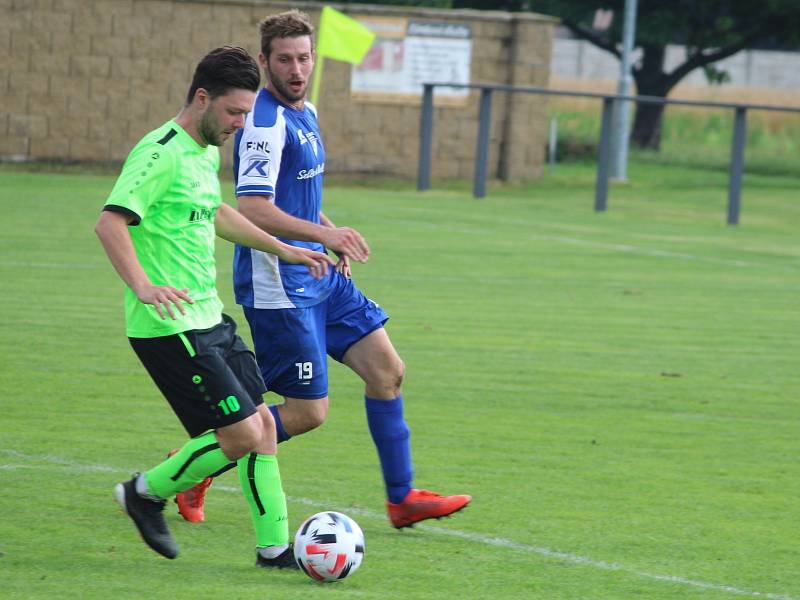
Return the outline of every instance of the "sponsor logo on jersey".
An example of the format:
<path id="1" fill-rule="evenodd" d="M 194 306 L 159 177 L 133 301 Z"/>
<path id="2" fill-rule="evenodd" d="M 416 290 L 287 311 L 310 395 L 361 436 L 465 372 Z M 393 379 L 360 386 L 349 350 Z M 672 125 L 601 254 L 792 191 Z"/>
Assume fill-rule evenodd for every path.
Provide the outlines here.
<path id="1" fill-rule="evenodd" d="M 203 221 L 212 220 L 214 215 L 214 211 L 207 208 L 196 208 L 191 210 L 189 220 L 190 223 L 195 223 Z"/>
<path id="2" fill-rule="evenodd" d="M 267 169 L 269 165 L 269 159 L 252 159 L 249 164 L 247 168 L 242 175 L 243 177 L 248 175 L 266 177 L 268 176 Z"/>
<path id="3" fill-rule="evenodd" d="M 323 173 L 324 173 L 325 167 L 324 163 L 320 163 L 315 167 L 311 169 L 303 169 L 298 172 L 297 180 L 304 180 L 313 178 Z"/>
<path id="4" fill-rule="evenodd" d="M 318 154 L 318 139 L 315 133 L 312 131 L 305 133 L 300 129 L 298 128 L 297 133 L 300 140 L 300 146 L 307 144 L 305 143 L 310 143 L 313 151 L 316 157 Z"/>
<path id="5" fill-rule="evenodd" d="M 247 141 L 245 146 L 248 151 L 254 150 L 261 151 L 266 153 L 270 153 L 268 141 Z"/>

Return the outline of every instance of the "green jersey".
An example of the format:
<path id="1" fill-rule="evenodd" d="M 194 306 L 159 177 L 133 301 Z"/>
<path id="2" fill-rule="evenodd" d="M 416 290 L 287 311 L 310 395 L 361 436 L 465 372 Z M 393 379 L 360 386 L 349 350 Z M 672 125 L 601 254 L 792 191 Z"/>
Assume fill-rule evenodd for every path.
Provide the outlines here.
<path id="1" fill-rule="evenodd" d="M 189 330 L 210 328 L 221 322 L 222 306 L 216 288 L 214 217 L 221 202 L 220 184 L 218 179 L 219 153 L 216 146 L 201 147 L 176 121 L 172 120 L 145 136 L 132 150 L 103 209 L 123 213 L 133 218 L 128 229 L 139 261 L 154 285 L 186 289 L 194 304 L 184 303 L 186 316 L 174 309 L 177 320 L 162 319 L 152 305 L 142 303 L 129 287 L 125 291 L 126 330 L 128 337 L 149 338 L 169 335 Z"/>

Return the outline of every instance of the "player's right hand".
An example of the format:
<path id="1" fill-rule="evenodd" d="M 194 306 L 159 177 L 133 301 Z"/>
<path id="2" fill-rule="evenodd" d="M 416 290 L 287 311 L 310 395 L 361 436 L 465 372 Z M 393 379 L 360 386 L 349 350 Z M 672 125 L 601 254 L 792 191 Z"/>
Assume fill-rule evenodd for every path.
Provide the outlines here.
<path id="1" fill-rule="evenodd" d="M 177 318 L 173 309 L 173 304 L 183 316 L 187 313 L 183 304 L 184 301 L 190 304 L 195 303 L 188 294 L 188 288 L 180 290 L 170 286 L 161 286 L 149 285 L 136 292 L 137 297 L 142 303 L 153 305 L 162 320 L 166 320 L 165 310 L 172 320 L 176 320 Z"/>
<path id="2" fill-rule="evenodd" d="M 331 257 L 324 253 L 310 250 L 303 248 L 285 245 L 281 259 L 287 262 L 295 264 L 303 264 L 307 266 L 312 276 L 316 279 L 321 279 L 327 275 L 330 267 L 335 264 Z"/>
<path id="3" fill-rule="evenodd" d="M 335 266 L 335 270 L 341 274 L 348 279 L 352 277 L 352 273 L 348 255 L 343 254 L 338 257 L 338 261 Z"/>
<path id="4" fill-rule="evenodd" d="M 353 260 L 362 263 L 367 261 L 370 253 L 369 246 L 361 234 L 354 229 L 347 227 L 330 227 L 325 231 L 324 238 L 320 240 L 326 247 L 340 254 L 344 254 L 348 256 Z"/>

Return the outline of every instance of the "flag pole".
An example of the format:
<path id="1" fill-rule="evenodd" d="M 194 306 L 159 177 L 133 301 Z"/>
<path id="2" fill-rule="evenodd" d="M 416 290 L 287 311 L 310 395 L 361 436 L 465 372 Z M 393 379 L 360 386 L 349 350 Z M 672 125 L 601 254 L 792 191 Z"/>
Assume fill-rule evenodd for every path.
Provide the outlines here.
<path id="1" fill-rule="evenodd" d="M 324 56 L 317 55 L 317 61 L 315 62 L 315 66 L 310 97 L 311 103 L 316 106 L 318 100 L 321 81 L 321 75 L 323 68 L 324 60 Z"/>

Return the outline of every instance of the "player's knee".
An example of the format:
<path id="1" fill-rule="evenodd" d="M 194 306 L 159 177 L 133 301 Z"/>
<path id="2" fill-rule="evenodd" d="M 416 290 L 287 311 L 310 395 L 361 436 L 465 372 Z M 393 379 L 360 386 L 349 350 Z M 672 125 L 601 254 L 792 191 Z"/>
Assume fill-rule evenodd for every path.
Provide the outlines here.
<path id="1" fill-rule="evenodd" d="M 227 458 L 231 460 L 237 460 L 251 452 L 255 451 L 262 445 L 265 434 L 265 427 L 261 418 L 255 415 L 236 424 L 235 429 L 226 431 L 223 436 L 217 435 L 220 446 Z"/>
<path id="2" fill-rule="evenodd" d="M 259 411 L 259 413 L 264 431 L 264 433 L 268 433 L 270 431 L 275 429 L 275 422 L 274 418 L 272 414 L 268 409 L 263 411 Z"/>
<path id="3" fill-rule="evenodd" d="M 398 395 L 401 389 L 405 373 L 405 364 L 399 357 L 394 361 L 392 362 L 382 375 L 383 382 L 383 386 L 394 395 Z"/>
<path id="4" fill-rule="evenodd" d="M 395 379 L 394 384 L 398 391 L 399 392 L 403 382 L 406 367 L 404 362 L 398 358 L 394 370 L 393 375 Z"/>
<path id="5" fill-rule="evenodd" d="M 373 376 L 365 379 L 367 386 L 366 390 L 368 396 L 377 397 L 394 397 L 400 394 L 405 372 L 405 363 L 399 357 L 386 364 L 381 366 L 379 370 L 376 370 Z"/>
<path id="6" fill-rule="evenodd" d="M 317 428 L 323 424 L 327 417 L 328 409 L 328 403 L 326 398 L 325 401 L 316 401 L 310 402 L 305 406 L 300 419 L 297 421 L 300 429 L 299 433 L 303 433 Z"/>

